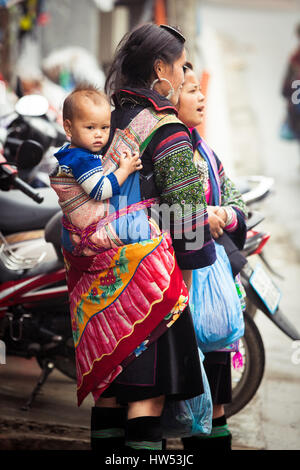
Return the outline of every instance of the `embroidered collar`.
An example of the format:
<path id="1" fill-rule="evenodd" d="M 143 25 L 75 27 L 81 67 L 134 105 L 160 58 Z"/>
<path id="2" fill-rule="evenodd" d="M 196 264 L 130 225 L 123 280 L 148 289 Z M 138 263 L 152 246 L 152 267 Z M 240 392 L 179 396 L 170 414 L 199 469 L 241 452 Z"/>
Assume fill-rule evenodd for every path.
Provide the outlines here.
<path id="1" fill-rule="evenodd" d="M 144 88 L 135 88 L 125 87 L 113 95 L 113 100 L 115 105 L 118 106 L 122 105 L 122 102 L 127 101 L 135 100 L 139 104 L 143 104 L 147 103 L 154 108 L 158 113 L 163 111 L 175 113 L 177 116 L 178 112 L 176 107 L 171 104 L 169 100 L 162 96 L 157 93 L 156 91 Z"/>
<path id="2" fill-rule="evenodd" d="M 87 155 L 91 156 L 96 159 L 101 159 L 102 155 L 98 153 L 94 153 L 89 150 L 86 149 L 81 147 L 70 147 L 70 143 L 65 143 L 54 155 L 58 161 L 60 161 L 65 158 L 69 158 L 74 159 L 78 158 L 78 156 L 87 156 Z"/>
<path id="3" fill-rule="evenodd" d="M 201 146 L 202 138 L 199 133 L 196 127 L 188 129 L 191 131 L 192 141 L 193 149 L 195 150 L 200 144 Z"/>

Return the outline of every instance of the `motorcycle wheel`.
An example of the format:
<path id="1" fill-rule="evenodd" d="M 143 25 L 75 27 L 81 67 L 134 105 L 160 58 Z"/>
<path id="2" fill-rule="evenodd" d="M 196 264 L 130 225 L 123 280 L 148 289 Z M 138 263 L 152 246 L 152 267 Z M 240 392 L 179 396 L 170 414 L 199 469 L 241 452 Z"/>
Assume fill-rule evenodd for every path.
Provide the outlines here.
<path id="1" fill-rule="evenodd" d="M 245 325 L 245 332 L 240 341 L 240 351 L 243 357 L 243 367 L 236 369 L 232 368 L 232 403 L 225 405 L 225 412 L 227 418 L 237 413 L 249 403 L 258 389 L 262 380 L 264 372 L 265 360 L 265 355 L 263 342 L 259 331 L 255 323 L 249 314 L 245 311 L 244 315 Z"/>

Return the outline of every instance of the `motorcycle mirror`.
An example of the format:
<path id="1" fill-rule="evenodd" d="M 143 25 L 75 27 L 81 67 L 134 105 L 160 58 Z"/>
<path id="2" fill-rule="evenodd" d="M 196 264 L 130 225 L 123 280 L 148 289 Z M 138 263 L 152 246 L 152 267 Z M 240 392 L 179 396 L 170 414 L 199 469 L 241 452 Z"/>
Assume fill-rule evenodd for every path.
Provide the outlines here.
<path id="1" fill-rule="evenodd" d="M 18 149 L 17 154 L 17 164 L 18 168 L 22 170 L 26 170 L 31 169 L 40 163 L 43 155 L 43 147 L 39 143 L 32 140 L 27 140 L 22 143 Z"/>
<path id="2" fill-rule="evenodd" d="M 19 115 L 28 116 L 36 116 L 36 117 L 44 115 L 47 113 L 49 106 L 48 100 L 44 97 L 40 95 L 26 95 L 18 100 L 15 106 L 15 110 Z"/>

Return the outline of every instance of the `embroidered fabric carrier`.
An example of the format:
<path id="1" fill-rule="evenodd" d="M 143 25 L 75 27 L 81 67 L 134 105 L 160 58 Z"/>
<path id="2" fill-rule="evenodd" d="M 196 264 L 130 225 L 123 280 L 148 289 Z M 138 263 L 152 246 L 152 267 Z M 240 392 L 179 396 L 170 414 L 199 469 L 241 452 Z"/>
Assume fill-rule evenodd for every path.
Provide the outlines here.
<path id="1" fill-rule="evenodd" d="M 54 177 L 51 180 L 51 184 L 59 196 L 59 201 L 64 213 L 64 226 L 72 233 L 73 239 L 78 244 L 72 253 L 64 249 L 64 253 L 70 301 L 70 310 L 76 357 L 78 406 L 91 391 L 96 401 L 129 362 L 133 360 L 176 321 L 188 303 L 188 293 L 175 257 L 170 235 L 166 232 L 160 232 L 159 228 L 146 219 L 146 223 L 151 226 L 150 238 L 136 243 L 124 244 L 119 238 L 111 222 L 131 214 L 137 214 L 146 207 L 151 205 L 154 200 L 138 201 L 117 211 L 109 212 L 109 201 L 95 201 L 88 197 L 73 178 Z M 166 124 L 179 121 L 175 116 L 159 114 L 145 108 L 124 131 L 117 130 L 109 149 L 103 159 L 103 166 L 106 174 L 117 169 L 120 153 L 126 148 L 144 150 L 158 128 Z M 137 177 L 133 182 L 139 186 L 139 181 Z"/>
<path id="2" fill-rule="evenodd" d="M 118 246 L 123 245 L 110 221 L 125 214 L 146 208 L 157 202 L 157 200 L 138 201 L 134 206 L 128 206 L 119 213 L 112 215 L 109 220 L 110 200 L 97 201 L 91 198 L 76 181 L 73 177 L 50 176 L 51 187 L 56 191 L 59 197 L 59 203 L 65 216 L 63 222 L 68 231 L 74 225 L 71 237 L 74 244 L 80 244 L 79 250 L 75 250 L 75 254 L 91 255 L 97 252 Z M 105 176 L 118 168 L 121 154 L 125 150 L 137 151 L 142 154 L 156 131 L 162 126 L 170 123 L 179 122 L 175 115 L 158 113 L 147 108 L 139 113 L 125 130 L 116 129 L 111 145 L 102 160 Z M 159 231 L 150 220 L 151 229 L 156 237 Z M 81 250 L 83 245 L 82 236 L 84 237 L 85 248 Z"/>

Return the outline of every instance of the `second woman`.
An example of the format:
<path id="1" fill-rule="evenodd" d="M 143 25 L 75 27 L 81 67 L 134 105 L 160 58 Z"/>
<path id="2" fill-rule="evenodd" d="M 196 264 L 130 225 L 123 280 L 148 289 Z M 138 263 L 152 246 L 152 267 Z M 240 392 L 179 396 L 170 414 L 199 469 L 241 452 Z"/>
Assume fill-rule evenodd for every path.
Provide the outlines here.
<path id="1" fill-rule="evenodd" d="M 247 215 L 247 208 L 240 193 L 226 174 L 222 163 L 200 135 L 196 128 L 202 123 L 204 112 L 204 97 L 201 90 L 199 81 L 190 63 L 186 63 L 185 78 L 178 105 L 178 116 L 189 128 L 192 134 L 192 139 L 194 155 L 194 162 L 205 190 L 210 230 L 215 241 L 226 245 L 230 244 L 230 247 L 235 247 L 235 253 L 232 268 L 235 277 L 241 269 L 245 260 L 238 251 L 242 249 L 245 241 L 246 233 L 245 219 Z M 231 373 L 230 352 L 214 351 L 205 354 L 204 366 L 211 389 L 213 404 L 213 421 L 212 433 L 208 436 L 187 438 L 183 439 L 185 449 L 203 450 L 213 449 L 229 450 L 231 446 L 231 434 L 228 428 L 223 405 L 232 401 Z"/>

